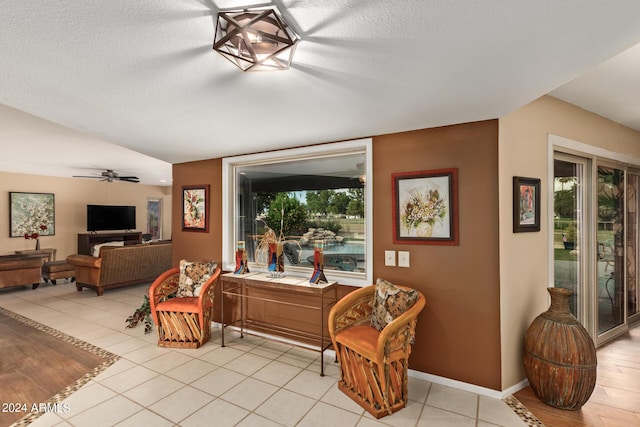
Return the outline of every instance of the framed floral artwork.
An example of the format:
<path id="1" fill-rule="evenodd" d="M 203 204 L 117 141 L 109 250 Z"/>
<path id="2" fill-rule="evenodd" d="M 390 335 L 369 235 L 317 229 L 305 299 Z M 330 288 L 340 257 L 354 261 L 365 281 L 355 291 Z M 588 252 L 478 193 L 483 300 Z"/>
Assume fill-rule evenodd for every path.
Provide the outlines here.
<path id="1" fill-rule="evenodd" d="M 182 231 L 188 231 L 209 232 L 209 185 L 194 185 L 192 186 L 182 186 L 182 203 L 183 207 L 182 226 Z"/>
<path id="2" fill-rule="evenodd" d="M 55 235 L 55 198 L 53 193 L 42 193 L 10 192 L 10 237 L 17 237 L 37 239 L 40 236 L 50 236 Z"/>
<path id="3" fill-rule="evenodd" d="M 541 180 L 534 178 L 528 178 L 513 176 L 513 233 L 526 232 L 536 232 L 540 231 L 540 190 Z"/>
<path id="4" fill-rule="evenodd" d="M 396 173 L 392 174 L 393 214 L 393 242 L 399 244 L 459 245 L 458 224 L 458 197 L 457 193 L 458 181 L 458 170 L 454 168 L 425 171 Z"/>

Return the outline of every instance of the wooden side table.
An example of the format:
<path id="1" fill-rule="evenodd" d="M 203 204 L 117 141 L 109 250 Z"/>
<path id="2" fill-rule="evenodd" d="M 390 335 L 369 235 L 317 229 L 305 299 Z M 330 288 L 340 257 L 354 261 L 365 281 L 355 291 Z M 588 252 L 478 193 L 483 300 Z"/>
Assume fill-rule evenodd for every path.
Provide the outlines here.
<path id="1" fill-rule="evenodd" d="M 37 250 L 16 250 L 14 254 L 31 255 L 41 255 L 44 259 L 43 263 L 45 262 L 56 261 L 56 256 L 57 248 L 44 248 Z"/>

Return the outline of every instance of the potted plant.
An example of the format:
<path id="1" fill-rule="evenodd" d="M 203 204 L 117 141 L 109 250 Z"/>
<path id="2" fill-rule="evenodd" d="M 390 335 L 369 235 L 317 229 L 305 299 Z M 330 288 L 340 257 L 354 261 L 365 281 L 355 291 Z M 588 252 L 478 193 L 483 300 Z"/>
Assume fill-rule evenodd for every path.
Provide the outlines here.
<path id="1" fill-rule="evenodd" d="M 564 249 L 569 250 L 573 250 L 576 246 L 577 230 L 574 221 L 567 226 L 562 234 Z"/>
<path id="2" fill-rule="evenodd" d="M 271 203 L 267 217 L 263 219 L 257 219 L 265 224 L 266 230 L 258 242 L 255 254 L 255 261 L 258 266 L 262 266 L 266 265 L 270 272 L 281 273 L 284 271 L 284 245 L 289 243 L 297 245 L 300 250 L 300 243 L 296 240 L 289 240 L 284 236 L 291 228 L 307 221 L 304 210 L 297 200 L 291 198 L 286 194 L 278 194 L 275 201 Z M 278 232 L 274 231 L 279 226 Z"/>
<path id="3" fill-rule="evenodd" d="M 153 323 L 149 298 L 148 289 L 144 296 L 143 301 L 140 307 L 135 310 L 133 314 L 129 316 L 126 320 L 127 325 L 126 328 L 134 328 L 140 324 L 144 323 L 145 327 L 144 329 L 144 333 L 147 334 L 151 332 L 153 328 Z M 168 299 L 175 297 L 175 294 L 171 294 L 166 297 Z"/>
<path id="4" fill-rule="evenodd" d="M 147 334 L 151 332 L 153 326 L 153 322 L 151 316 L 150 303 L 148 294 L 147 292 L 144 296 L 143 302 L 141 306 L 135 310 L 133 314 L 126 319 L 127 328 L 133 328 L 144 321 L 145 327 L 144 333 Z"/>

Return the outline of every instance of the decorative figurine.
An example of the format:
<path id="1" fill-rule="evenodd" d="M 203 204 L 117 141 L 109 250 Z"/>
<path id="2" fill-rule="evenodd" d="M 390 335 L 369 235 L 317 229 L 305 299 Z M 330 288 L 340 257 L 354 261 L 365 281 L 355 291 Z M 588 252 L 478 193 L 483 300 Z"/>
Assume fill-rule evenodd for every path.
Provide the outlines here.
<path id="1" fill-rule="evenodd" d="M 245 241 L 237 241 L 237 248 L 235 257 L 236 259 L 236 264 L 234 272 L 236 274 L 242 274 L 249 273 L 249 271 L 247 259 L 247 255 L 245 249 Z"/>
<path id="2" fill-rule="evenodd" d="M 321 282 L 328 282 L 324 274 L 324 265 L 323 252 L 324 240 L 315 240 L 314 245 L 314 270 L 311 277 L 309 281 L 311 283 L 317 284 Z"/>

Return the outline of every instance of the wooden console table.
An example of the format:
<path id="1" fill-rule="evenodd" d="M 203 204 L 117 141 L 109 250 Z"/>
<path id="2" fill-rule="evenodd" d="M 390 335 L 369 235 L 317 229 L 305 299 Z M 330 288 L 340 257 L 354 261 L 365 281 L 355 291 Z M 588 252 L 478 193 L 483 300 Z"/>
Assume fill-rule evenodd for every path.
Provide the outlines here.
<path id="1" fill-rule="evenodd" d="M 141 236 L 141 232 L 130 231 L 130 232 L 83 233 L 79 233 L 77 237 L 78 245 L 78 254 L 88 255 L 92 255 L 92 251 L 93 245 L 114 241 L 123 241 L 125 245 L 142 243 Z"/>
<path id="2" fill-rule="evenodd" d="M 44 249 L 22 250 L 16 250 L 14 254 L 31 255 L 35 255 L 42 256 L 43 260 L 43 264 L 45 262 L 56 261 L 56 256 L 57 248 L 42 248 Z"/>
<path id="3" fill-rule="evenodd" d="M 242 274 L 226 273 L 221 276 L 222 295 L 221 302 L 221 346 L 224 347 L 224 331 L 226 326 L 236 323 L 240 324 L 240 336 L 244 337 L 244 333 L 252 333 L 251 326 L 268 328 L 278 334 L 296 340 L 305 340 L 319 343 L 321 370 L 320 376 L 324 376 L 324 351 L 331 346 L 330 337 L 324 332 L 327 324 L 328 309 L 337 302 L 337 283 L 333 281 L 328 283 L 312 284 L 306 279 L 299 277 L 288 277 L 274 278 L 265 273 L 254 273 Z M 319 316 L 315 318 L 314 327 L 317 327 L 317 332 L 313 333 L 272 324 L 267 321 L 259 321 L 247 318 L 248 304 L 252 301 L 259 301 L 319 312 Z M 224 299 L 226 295 L 240 300 L 240 318 L 226 323 L 224 317 Z M 296 297 L 307 296 L 311 302 L 295 302 Z M 253 288 L 269 296 L 262 296 L 250 293 Z M 284 296 L 294 297 L 289 301 L 285 301 L 280 298 Z"/>

